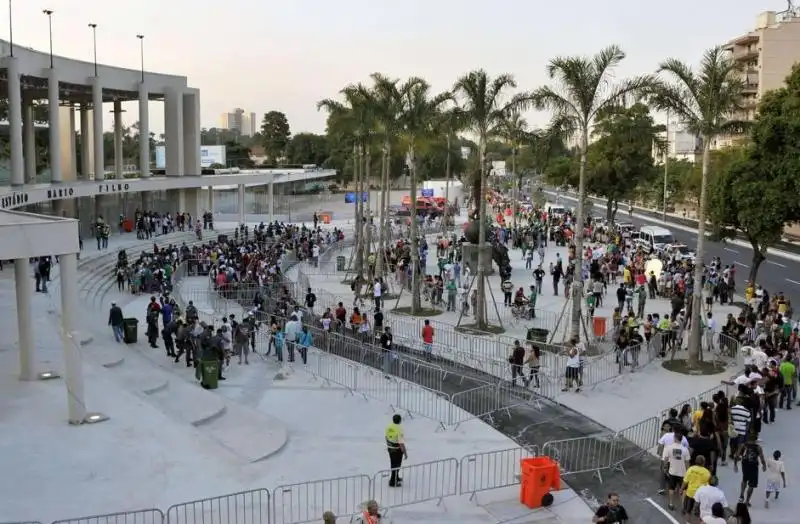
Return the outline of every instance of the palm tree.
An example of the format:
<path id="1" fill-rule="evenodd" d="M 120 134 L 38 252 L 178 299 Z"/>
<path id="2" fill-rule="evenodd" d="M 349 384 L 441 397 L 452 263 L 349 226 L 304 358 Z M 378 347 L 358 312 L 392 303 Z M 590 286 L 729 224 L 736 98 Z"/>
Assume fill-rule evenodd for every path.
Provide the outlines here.
<path id="1" fill-rule="evenodd" d="M 552 110 L 555 118 L 580 135 L 579 201 L 577 206 L 574 237 L 577 266 L 574 271 L 577 276 L 572 283 L 572 304 L 570 338 L 579 338 L 583 282 L 580 276 L 583 251 L 584 202 L 586 198 L 586 161 L 590 131 L 597 114 L 607 108 L 625 101 L 627 97 L 640 94 L 653 83 L 651 76 L 641 76 L 616 83 L 612 82 L 613 71 L 625 57 L 625 53 L 615 44 L 604 49 L 592 57 L 558 57 L 551 60 L 546 69 L 548 76 L 558 85 L 540 87 L 532 94 L 536 108 Z"/>
<path id="2" fill-rule="evenodd" d="M 435 124 L 446 103 L 452 99 L 450 93 L 443 93 L 436 95 L 431 95 L 430 86 L 426 81 L 420 78 L 412 77 L 402 84 L 399 89 L 401 106 L 400 121 L 400 137 L 407 148 L 411 174 L 411 186 L 410 191 L 412 212 L 411 229 L 412 297 L 411 315 L 419 314 L 421 307 L 421 290 L 418 284 L 419 264 L 419 250 L 418 223 L 416 211 L 418 162 L 417 153 L 423 142 L 435 133 Z"/>
<path id="3" fill-rule="evenodd" d="M 701 138 L 703 147 L 701 188 L 698 213 L 697 262 L 695 267 L 691 327 L 689 343 L 688 362 L 690 366 L 696 365 L 700 355 L 702 315 L 702 279 L 706 221 L 705 217 L 711 144 L 717 136 L 743 133 L 748 125 L 737 117 L 742 109 L 744 83 L 741 72 L 735 63 L 721 47 L 715 47 L 705 52 L 698 71 L 694 72 L 688 65 L 674 58 L 667 59 L 659 66 L 658 73 L 670 78 L 671 82 L 660 80 L 654 83 L 649 93 L 649 101 L 654 108 L 669 112 L 674 115 Z"/>
<path id="4" fill-rule="evenodd" d="M 355 205 L 355 229 L 354 234 L 357 247 L 363 241 L 364 209 L 362 196 L 363 160 L 371 125 L 371 110 L 369 102 L 364 96 L 365 88 L 360 85 L 349 85 L 340 91 L 346 101 L 342 102 L 332 99 L 325 99 L 317 103 L 317 108 L 327 110 L 340 133 L 350 137 L 352 143 L 353 177 L 356 198 Z M 357 276 L 362 276 L 364 258 L 362 249 L 355 248 L 355 272 Z"/>
<path id="5" fill-rule="evenodd" d="M 511 150 L 511 167 L 513 184 L 512 201 L 512 207 L 513 219 L 512 228 L 516 233 L 517 225 L 518 203 L 521 180 L 518 176 L 517 169 L 517 156 L 523 144 L 531 139 L 532 135 L 528 130 L 528 125 L 527 120 L 522 117 L 519 111 L 514 111 L 506 115 L 505 119 L 501 123 L 498 134 L 507 144 Z"/>
<path id="6" fill-rule="evenodd" d="M 399 87 L 399 79 L 391 79 L 380 73 L 374 73 L 370 76 L 373 81 L 373 86 L 369 94 L 369 99 L 373 109 L 377 139 L 381 142 L 382 155 L 380 215 L 379 219 L 380 225 L 379 230 L 378 253 L 376 264 L 376 277 L 384 276 L 385 262 L 385 249 L 388 238 L 388 214 L 387 210 L 389 193 L 392 146 L 401 130 L 402 100 L 403 96 Z"/>
<path id="7" fill-rule="evenodd" d="M 531 99 L 528 94 L 518 94 L 506 100 L 505 94 L 510 89 L 516 88 L 516 82 L 511 74 L 501 74 L 493 79 L 483 70 L 475 70 L 458 79 L 454 85 L 453 92 L 461 101 L 465 129 L 475 134 L 478 139 L 478 155 L 480 175 L 479 182 L 472 195 L 477 205 L 479 225 L 479 260 L 476 274 L 477 292 L 476 329 L 483 330 L 488 328 L 486 302 L 486 293 L 484 273 L 486 250 L 484 244 L 487 238 L 486 209 L 487 183 L 486 147 L 489 139 L 497 134 L 499 127 L 508 114 L 523 109 Z"/>
<path id="8" fill-rule="evenodd" d="M 463 130 L 465 126 L 465 122 L 464 113 L 453 99 L 451 107 L 441 113 L 436 125 L 439 134 L 445 136 L 446 142 L 446 163 L 445 208 L 442 223 L 442 234 L 446 233 L 449 229 L 450 225 L 450 188 L 452 181 L 452 167 L 451 162 L 452 146 L 453 140 L 457 138 L 457 133 Z"/>

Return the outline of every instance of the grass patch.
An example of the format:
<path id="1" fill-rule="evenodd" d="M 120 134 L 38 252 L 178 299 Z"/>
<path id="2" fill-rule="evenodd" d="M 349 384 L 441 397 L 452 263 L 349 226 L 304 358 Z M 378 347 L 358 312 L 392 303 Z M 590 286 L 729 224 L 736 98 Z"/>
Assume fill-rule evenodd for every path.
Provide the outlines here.
<path id="1" fill-rule="evenodd" d="M 719 363 L 711 362 L 698 362 L 696 366 L 689 367 L 687 359 L 676 359 L 674 360 L 664 360 L 662 363 L 662 367 L 669 371 L 686 375 L 714 375 L 725 371 L 727 367 Z"/>
<path id="2" fill-rule="evenodd" d="M 432 308 L 420 308 L 416 314 L 412 314 L 411 308 L 410 306 L 406 307 L 399 307 L 390 311 L 403 315 L 421 317 L 429 317 L 441 315 L 443 312 L 443 310 Z"/>
<path id="3" fill-rule="evenodd" d="M 464 324 L 454 327 L 455 331 L 467 334 L 473 335 L 500 334 L 505 333 L 505 328 L 501 326 L 497 325 L 488 324 L 481 329 L 475 324 Z"/>

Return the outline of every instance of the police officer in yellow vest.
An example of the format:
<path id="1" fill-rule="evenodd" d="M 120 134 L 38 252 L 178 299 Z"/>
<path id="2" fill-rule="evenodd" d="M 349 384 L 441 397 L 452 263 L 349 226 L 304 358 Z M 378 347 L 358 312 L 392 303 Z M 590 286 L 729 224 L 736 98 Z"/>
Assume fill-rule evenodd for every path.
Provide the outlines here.
<path id="1" fill-rule="evenodd" d="M 387 427 L 385 433 L 386 443 L 390 461 L 391 474 L 389 484 L 390 487 L 402 487 L 402 480 L 399 475 L 399 469 L 402 464 L 403 458 L 408 458 L 406 447 L 404 441 L 404 433 L 401 425 L 402 419 L 400 415 L 394 414 L 392 421 Z"/>

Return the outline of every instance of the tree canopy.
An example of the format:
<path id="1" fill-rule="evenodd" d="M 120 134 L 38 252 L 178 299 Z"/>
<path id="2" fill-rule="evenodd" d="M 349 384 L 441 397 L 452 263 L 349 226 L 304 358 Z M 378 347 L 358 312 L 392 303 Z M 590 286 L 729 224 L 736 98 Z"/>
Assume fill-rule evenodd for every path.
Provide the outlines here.
<path id="1" fill-rule="evenodd" d="M 285 114 L 279 111 L 271 111 L 263 115 L 261 126 L 261 133 L 262 143 L 266 156 L 274 163 L 278 162 L 283 156 L 291 136 L 290 126 L 287 118 Z"/>

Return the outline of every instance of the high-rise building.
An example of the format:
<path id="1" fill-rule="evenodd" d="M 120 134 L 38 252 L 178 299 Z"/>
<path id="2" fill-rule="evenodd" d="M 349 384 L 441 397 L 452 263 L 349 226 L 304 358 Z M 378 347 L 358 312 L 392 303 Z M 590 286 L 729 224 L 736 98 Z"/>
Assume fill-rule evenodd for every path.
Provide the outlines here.
<path id="1" fill-rule="evenodd" d="M 236 130 L 243 136 L 252 136 L 256 134 L 256 114 L 252 112 L 246 113 L 242 108 L 236 108 L 231 112 L 222 114 L 220 120 L 220 128 L 230 130 Z"/>
<path id="2" fill-rule="evenodd" d="M 758 103 L 765 92 L 782 87 L 794 64 L 800 61 L 800 8 L 795 8 L 793 2 L 789 1 L 787 10 L 782 12 L 768 11 L 757 15 L 755 29 L 730 41 L 725 45 L 725 49 L 740 66 L 745 86 L 743 108 L 733 117 L 738 120 L 754 120 Z M 711 148 L 719 148 L 729 146 L 735 141 L 736 137 L 724 136 L 717 139 Z"/>
<path id="3" fill-rule="evenodd" d="M 685 160 L 694 163 L 697 159 L 701 150 L 701 142 L 699 137 L 694 133 L 688 130 L 686 124 L 672 120 L 668 120 L 666 124 L 666 130 L 657 134 L 658 138 L 664 142 L 663 146 L 654 145 L 653 152 L 653 158 L 656 163 L 660 163 L 664 161 L 664 154 L 666 153 L 670 159 Z"/>

